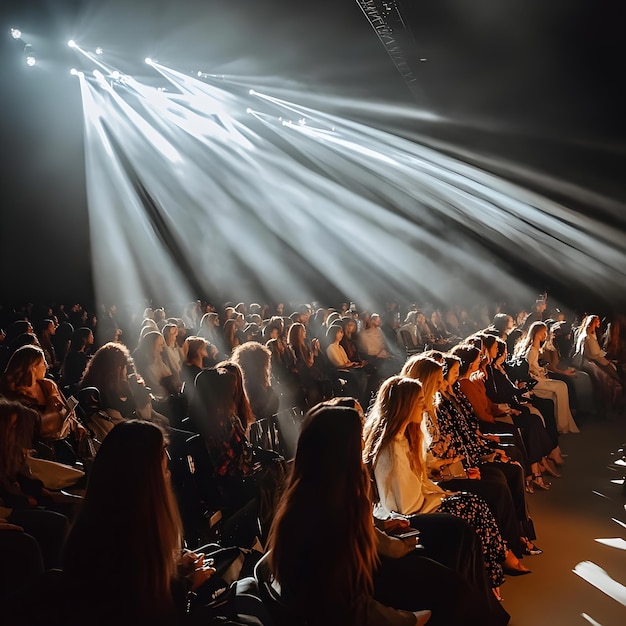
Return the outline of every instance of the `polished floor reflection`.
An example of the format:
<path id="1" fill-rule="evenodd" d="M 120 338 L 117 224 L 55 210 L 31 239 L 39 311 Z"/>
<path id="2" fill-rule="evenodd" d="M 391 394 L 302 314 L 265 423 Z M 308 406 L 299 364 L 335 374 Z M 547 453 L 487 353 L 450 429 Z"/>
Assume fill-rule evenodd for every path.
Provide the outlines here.
<path id="1" fill-rule="evenodd" d="M 538 532 L 537 545 L 545 551 L 541 556 L 525 557 L 524 564 L 534 571 L 531 575 L 507 580 L 502 589 L 505 606 L 512 616 L 511 626 L 574 626 L 578 625 L 621 626 L 626 623 L 626 499 L 622 485 L 626 467 L 615 463 L 617 451 L 626 440 L 626 419 L 582 423 L 580 435 L 566 435 L 561 438 L 562 449 L 567 456 L 562 479 L 552 479 L 552 490 L 529 495 L 530 512 Z"/>

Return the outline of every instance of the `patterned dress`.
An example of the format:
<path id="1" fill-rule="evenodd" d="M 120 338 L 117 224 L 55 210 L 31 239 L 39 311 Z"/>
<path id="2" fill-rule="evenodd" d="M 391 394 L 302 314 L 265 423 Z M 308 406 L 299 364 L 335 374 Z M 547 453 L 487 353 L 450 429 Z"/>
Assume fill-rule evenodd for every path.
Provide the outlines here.
<path id="1" fill-rule="evenodd" d="M 472 526 L 481 541 L 484 560 L 489 578 L 493 587 L 499 586 L 503 581 L 503 572 L 501 564 L 505 558 L 507 546 L 500 533 L 494 516 L 482 498 L 470 493 L 448 493 L 419 472 L 412 460 L 413 453 L 410 448 L 408 440 L 405 435 L 398 435 L 381 450 L 373 469 L 383 516 L 395 513 L 407 516 L 424 513 L 447 513 L 462 519 Z"/>

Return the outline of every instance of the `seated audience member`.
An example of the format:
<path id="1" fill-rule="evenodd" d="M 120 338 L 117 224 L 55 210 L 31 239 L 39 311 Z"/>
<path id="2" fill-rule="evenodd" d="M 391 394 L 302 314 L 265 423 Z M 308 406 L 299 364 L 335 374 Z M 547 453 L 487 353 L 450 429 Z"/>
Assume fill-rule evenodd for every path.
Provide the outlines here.
<path id="1" fill-rule="evenodd" d="M 383 322 L 379 314 L 372 313 L 368 326 L 359 332 L 359 340 L 362 353 L 364 357 L 374 366 L 381 377 L 382 378 L 395 374 L 400 368 L 400 360 L 389 349 L 385 337 L 381 328 Z"/>
<path id="2" fill-rule="evenodd" d="M 54 381 L 46 378 L 47 366 L 43 351 L 38 346 L 26 345 L 15 351 L 8 362 L 6 369 L 0 380 L 0 392 L 9 399 L 17 400 L 26 406 L 35 409 L 39 416 L 39 423 L 35 439 L 49 445 L 52 451 L 54 443 L 67 438 L 71 433 L 78 441 L 86 435 L 86 431 L 68 410 L 65 403 L 65 399 Z"/>
<path id="3" fill-rule="evenodd" d="M 547 339 L 541 348 L 540 359 L 544 364 L 550 378 L 557 380 L 561 380 L 567 384 L 572 409 L 576 410 L 577 418 L 581 415 L 593 416 L 596 411 L 594 404 L 592 381 L 589 374 L 572 366 L 560 351 L 558 340 L 554 341 L 558 335 L 568 331 L 565 322 L 561 322 L 549 325 Z"/>
<path id="4" fill-rule="evenodd" d="M 287 336 L 287 347 L 292 352 L 295 363 L 295 370 L 304 389 L 307 405 L 312 406 L 329 396 L 328 387 L 328 378 L 317 361 L 320 354 L 320 342 L 316 337 L 309 343 L 307 339 L 306 327 L 298 321 L 290 326 Z"/>
<path id="5" fill-rule="evenodd" d="M 201 610 L 202 586 L 215 572 L 202 553 L 196 554 L 182 549 L 183 541 L 180 515 L 171 489 L 163 432 L 156 426 L 147 422 L 129 421 L 117 425 L 104 442 L 95 460 L 84 503 L 67 539 L 63 557 L 63 572 L 52 578 L 46 588 L 45 581 L 28 592 L 29 601 L 13 608 L 23 623 L 77 626 L 89 615 L 89 622 L 98 626 L 113 624 L 147 624 L 168 625 L 182 623 L 189 602 L 192 614 L 195 609 Z M 93 562 L 93 546 L 96 539 L 99 546 L 96 567 Z"/>
<path id="6" fill-rule="evenodd" d="M 241 342 L 240 337 L 238 332 L 239 328 L 236 318 L 226 319 L 223 328 L 223 357 L 227 359 L 231 357 L 233 351 Z"/>
<path id="7" fill-rule="evenodd" d="M 48 364 L 49 370 L 52 375 L 56 375 L 60 366 L 52 340 L 56 332 L 57 326 L 52 319 L 44 319 L 40 324 L 38 333 L 37 334 L 40 346 L 44 352 L 45 357 Z"/>
<path id="8" fill-rule="evenodd" d="M 138 373 L 144 380 L 161 408 L 165 408 L 170 395 L 175 395 L 180 392 L 181 382 L 173 374 L 162 358 L 162 354 L 165 348 L 165 340 L 159 331 L 149 331 L 140 340 L 137 348 L 133 354 L 136 369 Z"/>
<path id="9" fill-rule="evenodd" d="M 61 386 L 70 388 L 73 391 L 80 381 L 91 356 L 89 352 L 94 343 L 94 336 L 92 330 L 86 327 L 80 327 L 73 333 L 69 349 L 66 355 L 61 368 Z"/>
<path id="10" fill-rule="evenodd" d="M 342 326 L 338 324 L 329 327 L 327 331 L 327 339 L 329 344 L 326 350 L 327 357 L 332 367 L 341 370 L 341 376 L 347 380 L 346 385 L 346 393 L 356 398 L 361 402 L 367 404 L 366 390 L 367 386 L 367 375 L 363 368 L 365 364 L 363 361 L 354 362 L 349 359 L 341 343 L 344 333 Z"/>
<path id="11" fill-rule="evenodd" d="M 29 534 L 36 540 L 42 562 L 39 567 L 51 568 L 60 566 L 60 551 L 68 529 L 68 518 L 58 511 L 63 509 L 64 497 L 45 488 L 42 482 L 32 477 L 29 462 L 28 452 L 31 448 L 39 417 L 35 411 L 27 408 L 18 402 L 0 399 L 0 519 L 0 535 L 4 534 L 2 523 L 14 525 L 16 529 Z M 14 576 L 18 576 L 23 564 L 21 560 L 23 555 L 2 549 L 3 569 L 10 563 L 15 566 Z M 11 581 L 16 586 L 29 582 L 29 580 Z M 0 596 L 4 595 L 8 589 L 4 588 L 0 590 Z M 31 574 L 25 569 L 23 574 L 27 577 Z"/>
<path id="12" fill-rule="evenodd" d="M 554 458 L 560 461 L 561 455 L 557 440 L 553 441 L 545 426 L 545 418 L 528 400 L 525 388 L 520 389 L 510 380 L 504 366 L 507 356 L 506 342 L 498 340 L 498 351 L 494 360 L 489 366 L 490 376 L 486 385 L 487 394 L 492 401 L 500 406 L 508 407 L 510 416 L 514 424 L 520 429 L 529 460 L 531 473 L 526 479 L 527 491 L 532 493 L 534 487 L 545 490 L 550 486 L 544 483 L 540 473 L 545 472 L 557 477 L 558 475 L 550 464 L 550 460 Z"/>
<path id="13" fill-rule="evenodd" d="M 167 425 L 167 419 L 153 409 L 150 389 L 146 387 L 144 380 L 135 373 L 133 361 L 127 348 L 120 343 L 110 342 L 98 349 L 89 362 L 80 382 L 80 389 L 93 388 L 98 390 L 96 401 L 97 410 L 92 414 L 89 425 L 101 442 L 115 424 L 125 420 L 136 418 L 156 422 L 163 425 Z M 108 419 L 96 414 L 100 411 L 105 413 Z"/>
<path id="14" fill-rule="evenodd" d="M 534 395 L 552 400 L 554 404 L 558 430 L 560 434 L 571 433 L 578 433 L 579 430 L 570 411 L 569 395 L 567 386 L 563 381 L 549 379 L 545 369 L 539 363 L 539 352 L 542 345 L 546 340 L 548 333 L 547 326 L 542 322 L 534 322 L 530 326 L 526 335 L 516 346 L 515 357 L 523 359 L 527 361 L 530 376 L 538 381 L 533 390 Z"/>
<path id="15" fill-rule="evenodd" d="M 165 340 L 165 345 L 162 354 L 162 358 L 174 376 L 180 377 L 180 373 L 182 366 L 182 352 L 177 342 L 178 332 L 178 326 L 172 322 L 166 322 L 161 332 Z"/>
<path id="16" fill-rule="evenodd" d="M 193 395 L 194 380 L 197 375 L 202 369 L 213 366 L 217 363 L 218 351 L 217 347 L 209 343 L 206 339 L 196 336 L 190 336 L 185 339 L 182 349 L 183 362 L 181 368 L 181 378 L 185 386 L 185 395 L 189 394 Z"/>
<path id="17" fill-rule="evenodd" d="M 241 367 L 243 377 L 244 389 L 248 397 L 254 418 L 260 420 L 269 418 L 278 411 L 279 397 L 272 388 L 270 379 L 271 369 L 270 363 L 272 354 L 269 349 L 257 342 L 251 341 L 237 347 L 233 353 L 232 361 Z"/>
<path id="18" fill-rule="evenodd" d="M 269 542 L 269 564 L 272 576 L 279 585 L 282 600 L 294 614 L 293 622 L 313 625 L 337 624 L 366 626 L 376 624 L 418 625 L 427 623 L 431 610 L 425 610 L 430 597 L 403 598 L 414 605 L 403 611 L 389 608 L 375 601 L 374 572 L 378 563 L 377 548 L 384 544 L 377 538 L 372 520 L 368 478 L 361 461 L 361 418 L 355 409 L 319 405 L 307 414 L 298 443 L 293 472 L 272 525 Z M 397 555 L 405 555 L 415 549 L 416 539 L 389 539 L 390 546 L 398 550 Z M 332 525 L 326 518 L 328 510 L 335 511 Z M 320 559 L 320 549 L 325 556 Z"/>
<path id="19" fill-rule="evenodd" d="M 252 546 L 260 525 L 262 541 L 266 539 L 274 512 L 275 500 L 280 491 L 284 477 L 284 466 L 281 459 L 275 453 L 252 446 L 246 433 L 254 418 L 243 385 L 243 377 L 239 366 L 231 362 L 221 362 L 215 368 L 202 370 L 195 379 L 196 390 L 190 410 L 190 427 L 202 436 L 210 457 L 213 477 L 221 490 L 224 510 L 230 512 L 247 509 L 246 523 L 229 536 L 229 545 Z"/>

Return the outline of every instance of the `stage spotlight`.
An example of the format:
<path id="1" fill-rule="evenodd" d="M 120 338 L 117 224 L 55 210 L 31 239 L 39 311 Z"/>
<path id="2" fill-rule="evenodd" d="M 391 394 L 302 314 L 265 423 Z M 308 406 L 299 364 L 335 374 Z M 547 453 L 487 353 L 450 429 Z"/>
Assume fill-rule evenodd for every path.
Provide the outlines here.
<path id="1" fill-rule="evenodd" d="M 198 77 L 202 77 L 203 74 L 202 71 L 197 71 L 197 75 Z"/>
<path id="2" fill-rule="evenodd" d="M 251 108 L 247 108 L 246 111 L 246 113 L 250 114 L 252 113 L 252 109 Z"/>
<path id="3" fill-rule="evenodd" d="M 255 95 L 256 93 L 253 89 L 249 89 L 249 95 Z"/>
<path id="4" fill-rule="evenodd" d="M 110 77 L 114 80 L 120 80 L 121 76 L 120 72 L 118 71 L 113 71 L 110 75 Z"/>
<path id="5" fill-rule="evenodd" d="M 145 63 L 149 65 L 151 65 L 153 64 L 153 60 L 149 57 L 146 57 L 145 59 Z"/>
<path id="6" fill-rule="evenodd" d="M 29 67 L 33 67 L 36 63 L 36 58 L 32 47 L 31 44 L 27 44 L 24 49 L 24 51 L 26 63 Z"/>
<path id="7" fill-rule="evenodd" d="M 68 47 L 73 48 L 77 47 L 76 46 L 76 42 L 73 40 L 69 40 L 67 43 Z"/>
<path id="8" fill-rule="evenodd" d="M 73 68 L 70 70 L 70 74 L 73 76 L 78 76 L 79 73 L 78 72 L 75 68 Z"/>
<path id="9" fill-rule="evenodd" d="M 95 50 L 96 55 L 102 55 L 103 53 L 104 52 L 102 47 L 97 47 Z"/>
<path id="10" fill-rule="evenodd" d="M 9 32 L 10 32 L 11 37 L 15 39 L 20 39 L 22 34 L 20 30 L 16 28 L 11 28 Z"/>

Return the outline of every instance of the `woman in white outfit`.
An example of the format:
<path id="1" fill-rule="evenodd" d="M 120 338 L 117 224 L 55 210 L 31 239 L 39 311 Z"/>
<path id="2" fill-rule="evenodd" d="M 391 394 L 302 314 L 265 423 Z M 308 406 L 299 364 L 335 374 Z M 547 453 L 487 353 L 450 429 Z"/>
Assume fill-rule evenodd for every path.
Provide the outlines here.
<path id="1" fill-rule="evenodd" d="M 557 422 L 557 427 L 560 434 L 580 432 L 571 413 L 568 388 L 565 382 L 548 378 L 546 369 L 539 364 L 539 354 L 542 344 L 547 340 L 548 332 L 546 324 L 542 322 L 534 322 L 530 327 L 526 335 L 517 345 L 515 351 L 515 356 L 527 360 L 530 376 L 538 381 L 533 391 L 537 397 L 552 400 L 555 406 L 555 414 Z"/>

